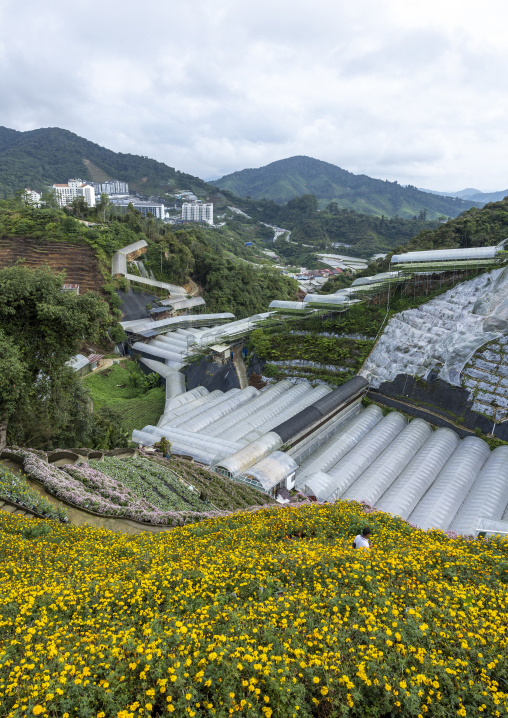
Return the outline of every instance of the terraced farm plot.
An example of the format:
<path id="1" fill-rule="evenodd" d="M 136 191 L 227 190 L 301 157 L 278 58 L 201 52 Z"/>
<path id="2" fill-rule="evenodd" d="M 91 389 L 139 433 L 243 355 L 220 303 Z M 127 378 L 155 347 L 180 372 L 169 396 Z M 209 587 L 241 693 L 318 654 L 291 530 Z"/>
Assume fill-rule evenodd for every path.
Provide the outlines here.
<path id="1" fill-rule="evenodd" d="M 0 238 L 0 270 L 20 262 L 32 269 L 46 263 L 55 271 L 59 272 L 66 271 L 65 282 L 79 285 L 80 294 L 89 291 L 101 292 L 104 281 L 99 268 L 93 249 L 87 245 L 22 237 Z"/>
<path id="2" fill-rule="evenodd" d="M 107 457 L 102 461 L 91 460 L 87 463 L 95 470 L 107 475 L 126 486 L 139 497 L 149 502 L 160 510 L 167 511 L 177 510 L 182 511 L 209 511 L 212 507 L 208 502 L 200 498 L 200 492 L 190 489 L 188 485 L 181 480 L 179 476 L 169 469 L 141 457 L 134 459 L 120 459 Z"/>
<path id="3" fill-rule="evenodd" d="M 124 363 L 114 365 L 109 369 L 84 376 L 83 382 L 90 389 L 95 409 L 106 407 L 120 411 L 123 419 L 122 424 L 125 429 L 130 432 L 135 429 L 141 429 L 148 424 L 156 424 L 164 410 L 165 398 L 165 389 L 161 386 L 156 387 L 141 395 L 138 389 L 128 387 L 129 372 Z"/>

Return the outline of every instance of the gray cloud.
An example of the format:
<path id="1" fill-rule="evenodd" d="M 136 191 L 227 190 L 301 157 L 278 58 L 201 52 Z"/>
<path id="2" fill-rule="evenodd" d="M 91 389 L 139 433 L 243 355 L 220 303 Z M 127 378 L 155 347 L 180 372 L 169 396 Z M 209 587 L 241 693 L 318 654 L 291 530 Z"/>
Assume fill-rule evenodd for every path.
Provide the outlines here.
<path id="1" fill-rule="evenodd" d="M 24 130 L 42 126 L 62 126 L 114 150 L 145 154 L 200 176 L 215 176 L 246 167 L 258 166 L 295 154 L 307 154 L 371 176 L 448 190 L 472 185 L 488 191 L 508 187 L 506 122 L 508 98 L 508 53 L 503 30 L 506 11 L 502 0 L 486 0 L 479 15 L 472 0 L 428 0 L 424 7 L 401 0 L 291 0 L 259 0 L 254 5 L 223 0 L 193 2 L 110 0 L 88 12 L 78 5 L 63 6 L 55 0 L 27 0 L 20 6 L 0 0 L 0 124 Z"/>

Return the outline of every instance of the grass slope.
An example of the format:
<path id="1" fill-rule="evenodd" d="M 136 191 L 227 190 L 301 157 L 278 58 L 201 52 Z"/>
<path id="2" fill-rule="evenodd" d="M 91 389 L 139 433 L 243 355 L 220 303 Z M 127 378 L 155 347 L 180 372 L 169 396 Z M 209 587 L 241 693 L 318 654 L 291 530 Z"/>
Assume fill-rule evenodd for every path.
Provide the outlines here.
<path id="1" fill-rule="evenodd" d="M 120 411 L 123 418 L 123 427 L 130 432 L 135 429 L 141 429 L 148 424 L 156 424 L 164 410 L 165 398 L 165 390 L 163 386 L 156 387 L 141 395 L 138 390 L 127 385 L 130 373 L 124 364 L 117 364 L 108 369 L 88 375 L 83 378 L 84 384 L 90 389 L 95 409 L 107 407 Z"/>
<path id="2" fill-rule="evenodd" d="M 266 198 L 282 203 L 305 194 L 315 194 L 322 204 L 327 204 L 331 201 L 336 201 L 341 209 L 352 209 L 363 214 L 392 217 L 397 216 L 409 218 L 423 210 L 427 210 L 429 219 L 435 219 L 442 215 L 455 217 L 461 212 L 476 204 L 472 201 L 440 196 L 423 192 L 412 186 L 402 187 L 396 182 L 390 182 L 351 173 L 332 164 L 304 156 L 296 156 L 274 162 L 258 169 L 247 169 L 227 175 L 213 182 L 218 187 L 243 197 L 250 197 L 254 199 Z"/>
<path id="3" fill-rule="evenodd" d="M 262 718 L 358 718 L 478 716 L 505 716 L 508 707 L 505 616 L 508 608 L 508 540 L 454 540 L 437 531 L 421 532 L 398 519 L 352 503 L 268 509 L 218 518 L 156 535 L 125 536 L 91 528 L 77 528 L 0 516 L 0 596 L 2 621 L 0 679 L 2 714 L 11 718 L 38 715 L 77 718 L 153 716 L 258 716 Z M 373 551 L 352 551 L 352 538 L 368 522 L 373 528 Z"/>

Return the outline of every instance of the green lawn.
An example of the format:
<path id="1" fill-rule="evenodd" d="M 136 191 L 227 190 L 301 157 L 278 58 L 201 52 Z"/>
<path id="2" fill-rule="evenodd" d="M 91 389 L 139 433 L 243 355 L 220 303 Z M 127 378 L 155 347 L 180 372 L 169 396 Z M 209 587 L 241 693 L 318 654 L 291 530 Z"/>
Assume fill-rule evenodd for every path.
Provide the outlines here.
<path id="1" fill-rule="evenodd" d="M 128 387 L 128 381 L 130 372 L 126 366 L 131 362 L 124 362 L 120 364 L 115 364 L 111 368 L 85 376 L 83 380 L 91 392 L 95 410 L 106 406 L 121 412 L 123 419 L 122 423 L 125 429 L 130 432 L 135 429 L 141 429 L 148 424 L 156 424 L 164 410 L 165 398 L 165 390 L 163 386 L 159 386 L 144 393 L 140 393 L 140 389 Z"/>

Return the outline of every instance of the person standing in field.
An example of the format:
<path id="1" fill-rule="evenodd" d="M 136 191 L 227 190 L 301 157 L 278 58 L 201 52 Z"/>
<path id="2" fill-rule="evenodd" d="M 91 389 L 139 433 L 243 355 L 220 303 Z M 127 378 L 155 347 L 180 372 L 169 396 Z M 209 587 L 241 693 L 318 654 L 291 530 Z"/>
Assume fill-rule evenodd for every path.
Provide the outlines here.
<path id="1" fill-rule="evenodd" d="M 365 549 L 370 550 L 370 543 L 369 539 L 371 532 L 370 528 L 368 526 L 362 529 L 362 533 L 357 535 L 354 540 L 353 544 L 353 548 L 356 549 L 362 548 Z"/>

